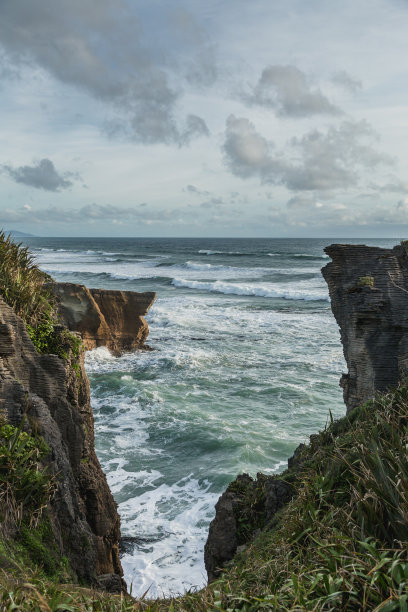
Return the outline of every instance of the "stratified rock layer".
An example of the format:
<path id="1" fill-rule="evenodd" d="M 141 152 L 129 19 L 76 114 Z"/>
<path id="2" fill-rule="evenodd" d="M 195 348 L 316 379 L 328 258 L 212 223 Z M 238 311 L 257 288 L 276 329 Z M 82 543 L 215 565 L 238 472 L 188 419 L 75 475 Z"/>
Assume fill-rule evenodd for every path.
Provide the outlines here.
<path id="1" fill-rule="evenodd" d="M 64 360 L 55 355 L 41 355 L 37 353 L 27 333 L 24 323 L 0 297 L 0 408 L 7 410 L 9 422 L 17 426 L 25 415 L 27 428 L 39 432 L 51 448 L 50 469 L 55 478 L 56 492 L 50 506 L 50 516 L 55 538 L 61 554 L 66 556 L 79 579 L 95 585 L 108 585 L 111 590 L 120 591 L 122 571 L 119 555 L 120 521 L 115 503 L 94 450 L 94 424 L 90 400 L 89 382 L 83 367 L 83 353 L 77 358 L 70 353 L 69 344 L 66 348 L 68 359 Z M 76 367 L 71 367 L 74 358 Z"/>
<path id="2" fill-rule="evenodd" d="M 106 346 L 113 354 L 118 355 L 125 351 L 130 351 L 143 347 L 148 334 L 148 325 L 144 317 L 155 300 L 156 294 L 152 292 L 139 293 L 135 292 L 97 289 L 89 289 L 82 285 L 70 283 L 57 283 L 53 288 L 59 300 L 59 310 L 63 323 L 72 331 L 79 332 L 83 340 L 86 350 L 90 350 L 100 346 Z"/>
<path id="3" fill-rule="evenodd" d="M 408 257 L 405 245 L 400 245 L 390 249 L 385 249 L 360 245 L 333 244 L 324 250 L 333 260 L 321 270 L 328 285 L 333 313 L 339 326 L 344 355 L 348 368 L 348 373 L 342 376 L 340 383 L 343 388 L 344 398 L 348 411 L 372 398 L 377 391 L 384 391 L 396 385 L 408 369 Z"/>

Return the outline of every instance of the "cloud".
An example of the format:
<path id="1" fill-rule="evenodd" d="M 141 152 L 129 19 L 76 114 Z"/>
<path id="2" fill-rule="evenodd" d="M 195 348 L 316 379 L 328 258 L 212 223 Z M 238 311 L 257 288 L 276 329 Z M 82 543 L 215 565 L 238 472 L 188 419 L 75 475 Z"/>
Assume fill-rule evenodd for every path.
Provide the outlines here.
<path id="1" fill-rule="evenodd" d="M 289 210 L 305 210 L 309 211 L 310 209 L 319 208 L 323 207 L 322 203 L 317 201 L 313 198 L 309 196 L 300 196 L 296 195 L 289 199 L 286 206 Z"/>
<path id="2" fill-rule="evenodd" d="M 147 210 L 148 206 L 144 203 L 130 207 L 122 207 L 111 205 L 102 205 L 93 203 L 75 209 L 53 206 L 35 209 L 26 205 L 18 209 L 7 209 L 0 211 L 0 222 L 44 223 L 69 224 L 87 224 L 102 221 L 116 222 L 130 220 L 147 221 L 157 219 L 170 219 L 172 211 L 160 210 Z"/>
<path id="3" fill-rule="evenodd" d="M 30 65 L 39 66 L 59 81 L 82 90 L 111 107 L 118 116 L 116 123 L 112 122 L 110 129 L 111 134 L 120 134 L 139 142 L 150 144 L 161 143 L 185 145 L 194 137 L 208 135 L 208 128 L 202 118 L 192 114 L 179 123 L 177 119 L 177 105 L 182 93 L 182 79 L 175 73 L 176 59 L 171 57 L 171 47 L 166 49 L 166 37 L 158 35 L 149 38 L 145 36 L 142 21 L 134 14 L 125 0 L 71 0 L 67 2 L 57 3 L 52 0 L 36 0 L 35 4 L 29 2 L 17 3 L 13 0 L 2 0 L 0 27 L 0 41 L 11 65 Z M 195 37 L 196 47 L 192 46 L 189 50 L 190 63 L 195 66 L 196 79 L 211 80 L 208 76 L 211 60 L 205 52 L 206 43 Z M 201 70 L 203 61 L 206 66 Z"/>
<path id="4" fill-rule="evenodd" d="M 225 141 L 223 147 L 225 162 L 232 173 L 243 178 L 248 178 L 255 175 L 260 177 L 263 182 L 275 182 L 274 176 L 277 183 L 283 171 L 278 167 L 274 173 L 275 162 L 270 153 L 271 144 L 257 132 L 253 124 L 247 118 L 238 118 L 231 114 L 226 121 Z"/>
<path id="5" fill-rule="evenodd" d="M 369 183 L 368 187 L 378 192 L 385 193 L 398 193 L 403 194 L 408 193 L 408 183 L 402 181 L 396 177 L 392 177 L 391 182 L 381 185 L 374 183 Z"/>
<path id="6" fill-rule="evenodd" d="M 62 174 L 58 173 L 52 161 L 46 158 L 31 166 L 22 166 L 15 168 L 9 165 L 5 165 L 1 166 L 2 171 L 8 174 L 16 183 L 20 183 L 38 189 L 55 192 L 62 190 L 71 188 L 73 184 L 72 179 L 79 179 L 80 177 L 74 173 L 68 172 Z"/>
<path id="7" fill-rule="evenodd" d="M 389 157 L 378 152 L 371 146 L 371 141 L 375 139 L 375 134 L 366 122 L 343 121 L 338 127 L 330 126 L 325 133 L 316 129 L 309 132 L 300 138 L 293 138 L 288 144 L 284 152 L 272 153 L 273 145 L 257 132 L 253 124 L 247 118 L 237 118 L 232 115 L 227 119 L 223 149 L 225 163 L 232 173 L 242 178 L 258 177 L 262 183 L 281 184 L 294 191 L 303 191 L 343 189 L 358 185 L 361 171 L 370 172 L 382 165 L 393 163 Z"/>
<path id="8" fill-rule="evenodd" d="M 362 82 L 350 76 L 347 72 L 343 70 L 344 71 L 339 71 L 334 74 L 332 78 L 332 82 L 337 85 L 338 85 L 351 92 L 351 93 L 355 93 L 362 88 Z"/>
<path id="9" fill-rule="evenodd" d="M 200 190 L 200 189 L 193 185 L 190 184 L 186 186 L 186 187 L 183 191 L 202 197 L 202 196 L 206 197 L 211 195 L 209 191 L 204 190 Z"/>
<path id="10" fill-rule="evenodd" d="M 342 111 L 333 105 L 325 95 L 318 89 L 312 87 L 304 73 L 293 65 L 271 65 L 264 69 L 256 85 L 252 88 L 250 93 L 242 95 L 242 100 L 248 105 L 252 105 L 273 109 L 278 115 L 297 118 L 321 114 L 337 115 Z"/>

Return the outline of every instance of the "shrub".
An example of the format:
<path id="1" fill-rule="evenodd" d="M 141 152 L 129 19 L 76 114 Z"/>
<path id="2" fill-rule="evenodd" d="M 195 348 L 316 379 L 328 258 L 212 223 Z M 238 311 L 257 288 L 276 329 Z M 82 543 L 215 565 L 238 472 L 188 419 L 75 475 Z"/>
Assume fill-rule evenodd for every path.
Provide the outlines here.
<path id="1" fill-rule="evenodd" d="M 47 471 L 41 463 L 50 452 L 49 447 L 41 437 L 35 438 L 23 431 L 24 419 L 18 428 L 8 424 L 0 425 L 0 512 L 3 530 L 19 528 L 24 520 L 31 526 L 36 526 L 53 492 L 53 483 Z"/>
<path id="2" fill-rule="evenodd" d="M 366 275 L 368 276 L 363 276 L 359 278 L 358 285 L 359 287 L 363 287 L 367 286 L 373 288 L 374 288 L 374 277 L 372 276 Z"/>
<path id="3" fill-rule="evenodd" d="M 35 347 L 39 353 L 49 353 L 56 354 L 62 358 L 67 360 L 70 349 L 75 357 L 79 356 L 81 344 L 81 340 L 76 336 L 58 324 L 57 301 L 52 289 L 52 278 L 39 269 L 28 249 L 17 243 L 0 231 L 0 292 L 3 298 L 24 321 L 29 335 Z"/>
<path id="4" fill-rule="evenodd" d="M 55 308 L 56 299 L 45 283 L 51 281 L 50 277 L 39 269 L 28 249 L 21 244 L 13 242 L 10 235 L 6 236 L 4 232 L 0 232 L 0 290 L 4 299 L 25 322 L 33 327 L 39 325 L 43 319 L 47 320 L 52 315 Z"/>

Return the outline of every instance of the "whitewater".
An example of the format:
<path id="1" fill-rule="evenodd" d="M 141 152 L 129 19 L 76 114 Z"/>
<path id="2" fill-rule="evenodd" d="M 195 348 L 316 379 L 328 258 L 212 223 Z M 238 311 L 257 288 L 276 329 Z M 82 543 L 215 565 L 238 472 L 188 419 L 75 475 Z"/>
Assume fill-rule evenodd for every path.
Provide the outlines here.
<path id="1" fill-rule="evenodd" d="M 325 425 L 330 411 L 335 418 L 346 413 L 338 380 L 345 368 L 337 325 L 331 313 L 328 291 L 319 269 L 330 261 L 322 249 L 332 242 L 363 243 L 390 248 L 396 240 L 286 239 L 25 238 L 41 268 L 60 281 L 76 282 L 91 287 L 137 291 L 157 291 L 157 299 L 147 316 L 150 329 L 148 343 L 154 351 L 128 353 L 114 358 L 105 347 L 86 353 L 86 368 L 90 379 L 95 420 L 96 450 L 117 503 L 122 523 L 122 561 L 126 581 L 136 597 L 148 590 L 148 597 L 176 594 L 203 586 L 207 580 L 203 560 L 204 543 L 217 499 L 238 473 L 279 473 L 298 444 Z"/>

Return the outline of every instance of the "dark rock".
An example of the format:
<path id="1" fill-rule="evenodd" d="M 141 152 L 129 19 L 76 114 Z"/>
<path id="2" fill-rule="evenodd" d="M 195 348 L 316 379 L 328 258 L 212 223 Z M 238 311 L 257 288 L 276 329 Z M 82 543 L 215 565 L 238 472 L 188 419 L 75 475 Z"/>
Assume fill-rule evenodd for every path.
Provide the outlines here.
<path id="1" fill-rule="evenodd" d="M 292 499 L 294 492 L 293 488 L 290 484 L 283 480 L 275 479 L 268 479 L 265 486 L 265 506 L 266 520 L 269 521 L 273 518 L 278 511 Z"/>
<path id="2" fill-rule="evenodd" d="M 390 249 L 384 249 L 362 245 L 333 244 L 324 250 L 333 260 L 321 270 L 328 285 L 333 313 L 339 326 L 344 355 L 348 368 L 348 373 L 343 375 L 340 382 L 348 411 L 374 397 L 377 391 L 385 391 L 397 385 L 399 381 L 408 371 L 408 258 L 405 245 L 400 245 Z"/>
<path id="3" fill-rule="evenodd" d="M 266 527 L 268 523 L 283 506 L 290 501 L 293 495 L 293 489 L 291 485 L 284 481 L 273 476 L 258 474 L 255 480 L 246 474 L 241 474 L 233 481 L 219 499 L 215 507 L 216 515 L 210 525 L 208 538 L 204 550 L 204 560 L 209 582 L 214 581 L 228 562 L 232 560 L 236 553 L 244 550 L 248 542 L 260 533 L 260 529 Z"/>
<path id="4" fill-rule="evenodd" d="M 295 450 L 293 454 L 288 460 L 288 468 L 292 470 L 295 466 L 299 464 L 300 457 L 303 450 L 306 446 L 305 444 L 301 443 Z"/>
<path id="5" fill-rule="evenodd" d="M 124 585 L 124 581 L 121 579 L 119 575 L 111 573 L 106 574 L 102 574 L 97 577 L 97 586 L 102 589 L 110 593 L 117 594 L 121 594 L 124 590 L 124 586 L 126 590 L 126 585 Z"/>
<path id="6" fill-rule="evenodd" d="M 37 353 L 28 335 L 24 323 L 0 297 L 0 407 L 7 410 L 9 423 L 19 425 L 24 415 L 26 430 L 39 432 L 51 448 L 48 468 L 55 479 L 56 491 L 49 508 L 49 516 L 59 553 L 66 556 L 78 580 L 94 585 L 98 574 L 116 574 L 119 582 L 122 574 L 118 546 L 120 534 L 120 521 L 116 505 L 94 450 L 94 423 L 90 400 L 89 383 L 83 365 L 84 354 L 76 358 L 71 354 L 66 361 L 55 355 L 41 355 Z M 77 368 L 72 367 L 74 358 Z"/>
<path id="7" fill-rule="evenodd" d="M 226 490 L 219 499 L 215 507 L 216 511 L 216 515 L 210 525 L 208 536 L 204 551 L 204 559 L 208 577 L 208 581 L 211 582 L 217 578 L 222 567 L 235 556 L 238 544 L 237 521 L 234 506 L 238 503 L 237 495 Z"/>

